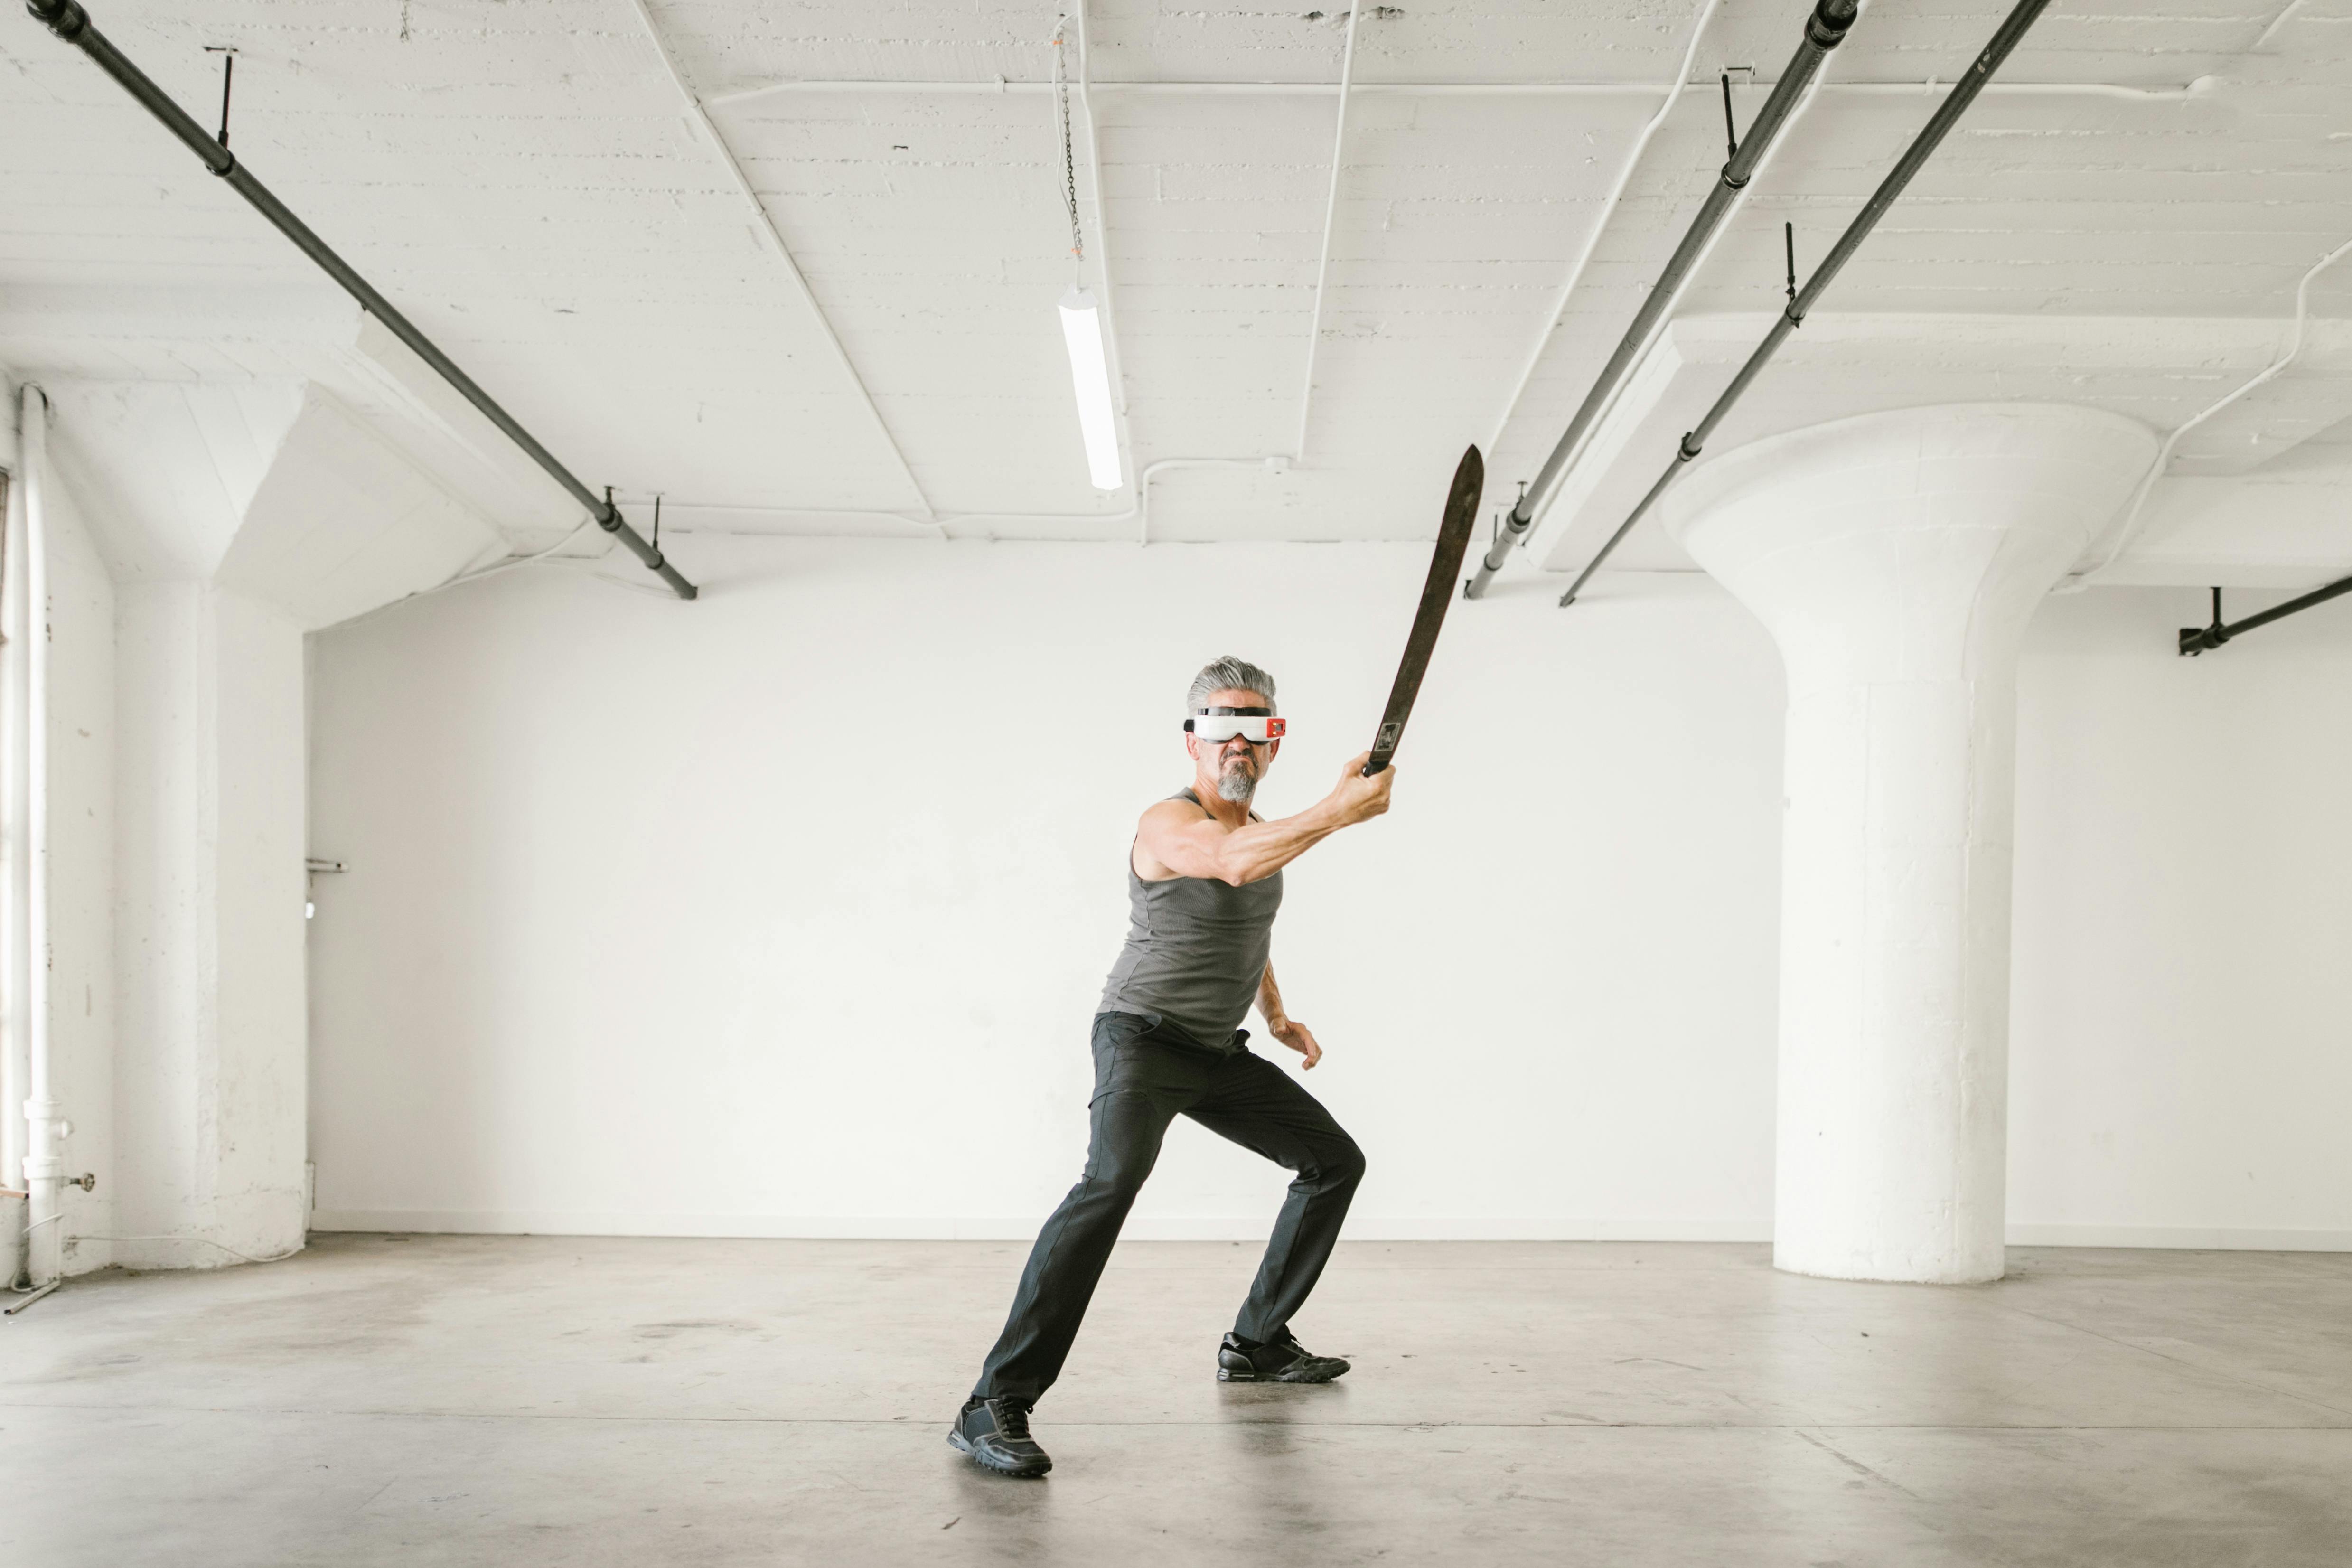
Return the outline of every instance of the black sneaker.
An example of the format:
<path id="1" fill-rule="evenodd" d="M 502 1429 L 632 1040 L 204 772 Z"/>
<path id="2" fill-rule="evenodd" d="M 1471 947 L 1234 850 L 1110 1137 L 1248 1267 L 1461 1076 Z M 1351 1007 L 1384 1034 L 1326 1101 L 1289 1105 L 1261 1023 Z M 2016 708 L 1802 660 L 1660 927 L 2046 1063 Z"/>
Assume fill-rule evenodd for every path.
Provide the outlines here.
<path id="1" fill-rule="evenodd" d="M 1042 1476 L 1052 1468 L 1052 1459 L 1032 1437 L 1028 1427 L 1029 1405 L 1015 1398 L 1000 1398 L 990 1400 L 971 1399 L 964 1405 L 949 1434 L 949 1443 L 984 1468 L 1013 1478 Z"/>
<path id="2" fill-rule="evenodd" d="M 1350 1363 L 1342 1358 L 1311 1355 L 1285 1328 L 1275 1341 L 1260 1344 L 1230 1331 L 1224 1337 L 1218 1354 L 1218 1380 L 1222 1382 L 1265 1382 L 1297 1384 L 1319 1384 L 1332 1381 L 1350 1370 Z"/>

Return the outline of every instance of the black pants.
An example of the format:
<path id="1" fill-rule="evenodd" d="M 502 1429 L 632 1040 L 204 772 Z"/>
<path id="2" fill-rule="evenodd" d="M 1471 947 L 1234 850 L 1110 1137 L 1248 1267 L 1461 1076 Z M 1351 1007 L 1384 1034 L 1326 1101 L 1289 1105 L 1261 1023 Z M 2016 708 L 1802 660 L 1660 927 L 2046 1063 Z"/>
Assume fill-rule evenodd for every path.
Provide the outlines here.
<path id="1" fill-rule="evenodd" d="M 1273 1340 L 1304 1302 L 1326 1265 L 1365 1166 L 1361 1151 L 1320 1104 L 1279 1067 L 1242 1048 L 1229 1055 L 1204 1050 L 1155 1019 L 1108 1012 L 1094 1019 L 1096 1072 L 1088 1158 L 1082 1176 L 1041 1230 L 1021 1279 L 1005 1327 L 983 1366 L 973 1397 L 1038 1399 L 1057 1378 L 1125 1218 L 1154 1164 L 1167 1127 L 1179 1113 L 1297 1173 L 1234 1331 L 1255 1342 Z"/>

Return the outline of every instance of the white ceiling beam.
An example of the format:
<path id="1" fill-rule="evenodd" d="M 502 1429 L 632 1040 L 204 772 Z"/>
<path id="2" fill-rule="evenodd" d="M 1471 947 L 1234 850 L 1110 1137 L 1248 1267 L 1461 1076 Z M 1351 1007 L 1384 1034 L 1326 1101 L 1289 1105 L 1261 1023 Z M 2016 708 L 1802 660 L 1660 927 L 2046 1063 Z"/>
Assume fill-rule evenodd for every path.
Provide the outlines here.
<path id="1" fill-rule="evenodd" d="M 796 294 L 813 316 L 835 359 L 869 416 L 926 519 L 937 514 L 869 389 L 780 232 L 770 211 L 750 184 L 729 144 L 682 74 L 645 0 L 629 0 L 679 98 L 726 169 L 733 184 L 758 218 L 758 229 L 784 269 Z"/>

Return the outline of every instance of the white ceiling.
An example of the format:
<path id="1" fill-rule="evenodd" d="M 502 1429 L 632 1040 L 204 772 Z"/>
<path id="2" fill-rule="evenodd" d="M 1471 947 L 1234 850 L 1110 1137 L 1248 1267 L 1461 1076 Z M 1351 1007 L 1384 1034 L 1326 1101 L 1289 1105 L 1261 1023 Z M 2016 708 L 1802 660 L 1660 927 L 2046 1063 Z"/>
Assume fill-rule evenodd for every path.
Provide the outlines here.
<path id="1" fill-rule="evenodd" d="M 154 0 L 91 0 L 94 23 L 207 124 L 217 110 L 218 45 L 238 48 L 236 153 L 591 483 L 667 501 L 684 526 L 916 534 L 927 506 L 953 535 L 1133 538 L 1133 498 L 1087 487 L 1053 304 L 1071 277 L 1049 80 L 1057 5 L 653 0 L 651 18 L 809 284 L 813 311 L 667 73 L 632 0 L 215 0 L 197 13 Z M 1154 538 L 1426 538 L 1460 447 L 1490 443 L 1490 500 L 1533 471 L 1625 324 L 1724 156 L 1717 68 L 1753 66 L 1736 96 L 1743 125 L 1797 43 L 1805 3 L 1724 0 L 1696 54 L 1693 81 L 1637 166 L 1554 333 L 1546 323 L 1657 94 L 1684 53 L 1697 4 L 1437 3 L 1368 10 L 1360 35 L 1310 405 L 1305 389 L 1347 14 L 1099 0 L 1087 11 L 1106 232 L 1083 122 L 1076 174 L 1092 279 L 1108 255 L 1132 458 L 1303 457 L 1291 468 L 1164 468 L 1152 486 Z M 1843 278 L 1717 448 L 1783 422 L 1961 395 L 2066 397 L 2175 424 L 2268 360 L 2303 269 L 2352 232 L 2352 0 L 2173 0 L 2100 9 L 2059 0 Z M 16 9 L 0 26 L 0 365 L 45 377 L 308 380 L 518 542 L 571 524 L 566 506 L 84 58 Z M 1999 0 L 1873 0 L 1687 298 L 1651 403 L 1627 414 L 1612 460 L 1646 480 L 1780 300 L 1780 225 L 1796 223 L 1801 268 L 1818 258 L 1902 146 L 2007 10 Z M 2182 447 L 2180 474 L 2221 474 L 2351 450 L 2352 343 L 2323 329 L 2308 362 Z M 1530 558 L 1573 567 L 1622 482 L 1614 468 L 1580 477 L 1590 512 L 1551 519 Z M 2352 314 L 2351 260 L 2313 291 L 2322 326 Z M 871 411 L 824 336 L 828 324 L 874 400 Z M 1629 563 L 1676 564 L 1662 539 Z M 1507 425 L 1511 391 L 1543 348 Z"/>

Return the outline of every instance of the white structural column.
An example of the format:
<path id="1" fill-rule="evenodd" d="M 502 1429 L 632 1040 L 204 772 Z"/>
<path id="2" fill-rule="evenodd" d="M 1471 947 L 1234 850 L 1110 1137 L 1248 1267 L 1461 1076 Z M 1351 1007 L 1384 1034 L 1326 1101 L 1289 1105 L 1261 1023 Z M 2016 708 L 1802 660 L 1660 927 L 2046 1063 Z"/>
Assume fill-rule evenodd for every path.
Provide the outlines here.
<path id="1" fill-rule="evenodd" d="M 266 605 L 205 582 L 127 584 L 118 595 L 119 877 L 116 919 L 120 1031 L 115 1070 L 117 1262 L 142 1268 L 211 1267 L 281 1255 L 302 1246 L 306 1223 L 305 736 L 302 633 Z"/>
<path id="2" fill-rule="evenodd" d="M 1709 462 L 1667 499 L 1667 523 L 1694 558 L 1765 622 L 1780 648 L 1788 676 L 1774 1262 L 1795 1272 L 1838 1278 L 1953 1283 L 1997 1279 L 2004 1270 L 2007 1039 L 2016 659 L 2024 629 L 2039 601 L 2114 514 L 2155 452 L 2154 435 L 2125 417 L 2067 405 L 1963 405 L 1867 415 L 1763 440 Z"/>

